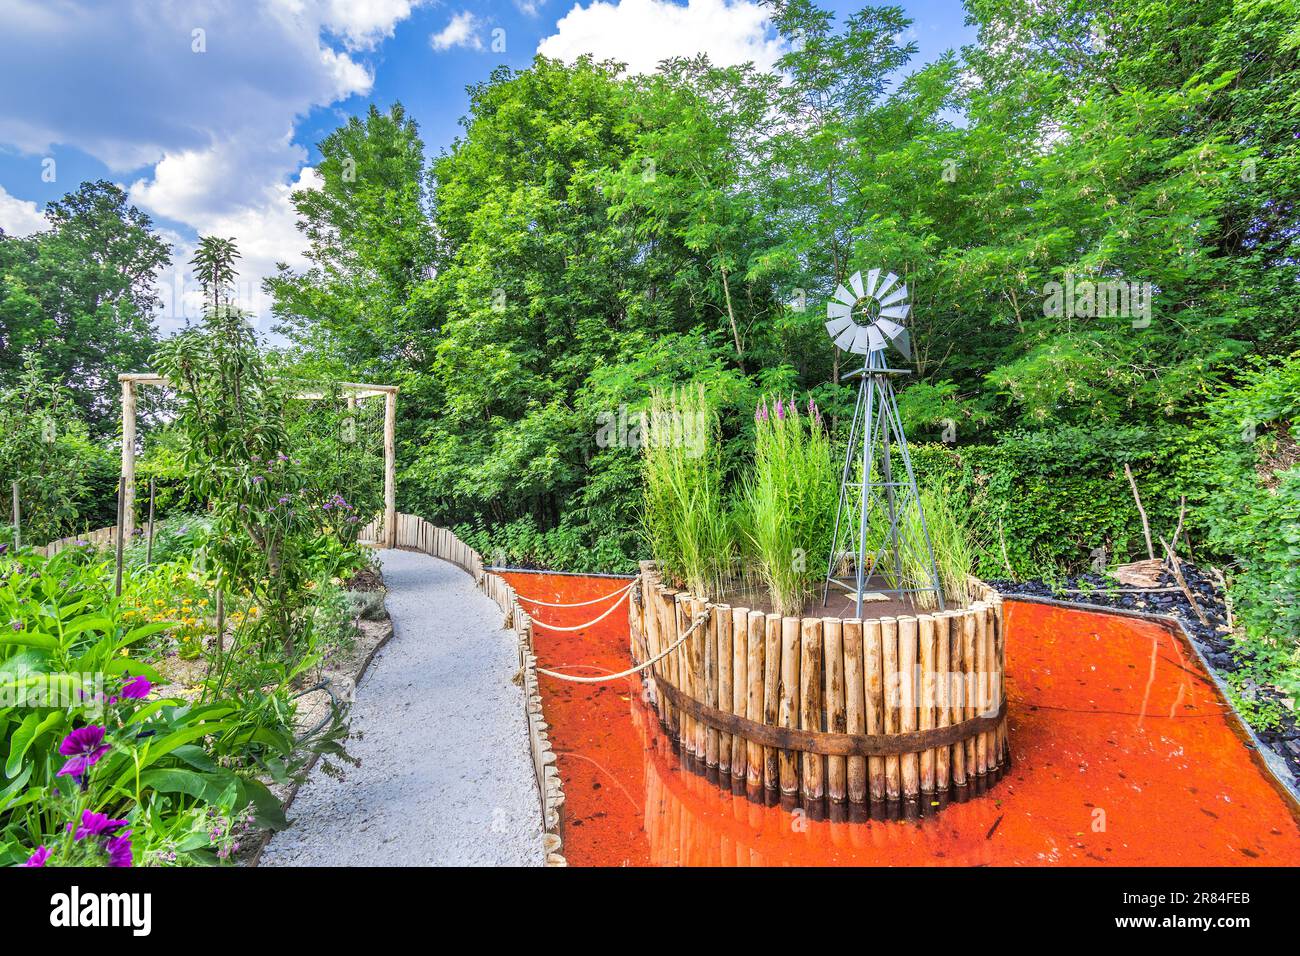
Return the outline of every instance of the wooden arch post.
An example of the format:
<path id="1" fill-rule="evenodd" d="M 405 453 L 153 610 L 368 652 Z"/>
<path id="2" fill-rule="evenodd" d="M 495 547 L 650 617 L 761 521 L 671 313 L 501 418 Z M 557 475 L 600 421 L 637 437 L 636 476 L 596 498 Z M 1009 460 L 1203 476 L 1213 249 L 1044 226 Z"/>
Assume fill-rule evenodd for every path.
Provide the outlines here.
<path id="1" fill-rule="evenodd" d="M 390 548 L 396 545 L 396 511 L 395 482 L 396 460 L 395 433 L 398 386 L 343 382 L 337 384 L 346 396 L 349 409 L 355 409 L 360 400 L 383 395 L 385 404 L 384 431 L 384 508 L 382 546 Z M 119 376 L 122 394 L 121 474 L 125 481 L 123 501 L 123 537 L 128 538 L 134 533 L 135 467 L 135 452 L 137 429 L 137 385 L 168 386 L 167 378 L 149 373 L 124 373 Z M 328 394 L 318 391 L 304 391 L 293 394 L 295 399 L 320 400 Z"/>

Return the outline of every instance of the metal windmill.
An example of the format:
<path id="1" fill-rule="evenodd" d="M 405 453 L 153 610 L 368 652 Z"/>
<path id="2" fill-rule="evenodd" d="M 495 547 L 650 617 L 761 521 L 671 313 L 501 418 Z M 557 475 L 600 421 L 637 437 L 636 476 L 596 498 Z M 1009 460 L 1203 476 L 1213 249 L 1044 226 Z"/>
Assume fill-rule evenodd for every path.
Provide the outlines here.
<path id="1" fill-rule="evenodd" d="M 910 338 L 902 323 L 910 311 L 907 288 L 892 271 L 882 278 L 880 269 L 871 269 L 865 276 L 858 271 L 849 278 L 849 288 L 839 284 L 833 300 L 828 303 L 826 329 L 837 347 L 866 357 L 863 368 L 844 377 L 861 377 L 841 481 L 833 541 L 823 596 L 824 607 L 832 584 L 856 595 L 856 615 L 861 618 L 863 598 L 872 572 L 889 560 L 897 587 L 869 590 L 901 596 L 933 591 L 941 610 L 945 605 L 927 525 L 921 504 L 891 377 L 911 373 L 907 370 L 888 368 L 884 357 L 889 342 L 907 358 L 911 358 Z M 842 580 L 834 574 L 840 553 L 841 527 L 852 494 L 859 500 L 855 581 Z M 916 507 L 923 535 L 925 554 L 921 556 L 915 542 L 899 535 L 899 522 L 908 507 Z M 930 577 L 930 585 L 907 588 L 902 569 L 910 549 L 912 559 L 923 558 Z M 889 522 L 882 540 L 868 561 L 868 529 L 873 511 L 884 508 Z M 891 450 L 896 444 L 907 478 L 896 481 L 893 476 Z M 861 481 L 854 480 L 853 468 L 856 458 L 862 462 Z"/>

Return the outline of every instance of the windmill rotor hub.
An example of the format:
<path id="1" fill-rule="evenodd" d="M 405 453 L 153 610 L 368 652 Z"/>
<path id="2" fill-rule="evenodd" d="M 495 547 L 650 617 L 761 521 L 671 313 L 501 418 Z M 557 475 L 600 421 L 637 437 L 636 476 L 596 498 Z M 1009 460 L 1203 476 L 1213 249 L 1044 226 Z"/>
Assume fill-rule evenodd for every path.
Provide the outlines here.
<path id="1" fill-rule="evenodd" d="M 884 351 L 890 343 L 907 357 L 911 358 L 910 341 L 904 322 L 910 310 L 908 287 L 892 271 L 882 276 L 883 269 L 870 269 L 865 277 L 861 271 L 854 273 L 848 280 L 848 285 L 838 284 L 832 300 L 827 303 L 826 329 L 836 346 L 847 351 L 868 356 Z"/>

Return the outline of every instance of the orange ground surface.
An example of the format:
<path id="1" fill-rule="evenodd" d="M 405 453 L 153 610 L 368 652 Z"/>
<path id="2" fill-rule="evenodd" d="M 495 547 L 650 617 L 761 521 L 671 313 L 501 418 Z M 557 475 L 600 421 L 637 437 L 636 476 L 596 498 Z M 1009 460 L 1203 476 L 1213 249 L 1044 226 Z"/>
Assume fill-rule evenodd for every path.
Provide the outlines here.
<path id="1" fill-rule="evenodd" d="M 636 678 L 601 685 L 577 685 L 542 676 L 541 690 L 566 794 L 565 854 L 571 865 L 1162 865 L 1185 866 L 1300 865 L 1300 821 L 1230 726 L 1226 706 L 1190 649 L 1154 623 L 1077 610 L 1008 601 L 1006 605 L 1011 771 L 986 794 L 917 822 L 816 822 L 733 795 L 680 765 L 654 715 L 642 702 Z M 627 611 L 622 607 L 583 632 L 563 633 L 535 627 L 535 644 L 541 666 L 576 674 L 614 673 L 629 666 Z M 614 592 L 623 582 L 606 578 L 506 573 L 520 595 L 553 602 L 576 602 Z M 530 608 L 536 622 L 573 625 L 593 619 L 608 603 L 570 609 Z"/>

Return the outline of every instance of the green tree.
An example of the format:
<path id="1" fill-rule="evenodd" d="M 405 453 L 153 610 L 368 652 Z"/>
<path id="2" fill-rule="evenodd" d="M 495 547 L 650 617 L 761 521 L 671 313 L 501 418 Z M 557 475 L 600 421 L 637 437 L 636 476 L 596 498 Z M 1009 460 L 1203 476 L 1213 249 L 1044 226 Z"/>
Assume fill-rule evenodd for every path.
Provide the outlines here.
<path id="1" fill-rule="evenodd" d="M 13 382 L 21 369 L 23 351 L 38 348 L 47 371 L 69 388 L 74 401 L 97 437 L 110 433 L 116 420 L 117 373 L 143 369 L 157 339 L 153 318 L 160 303 L 155 287 L 160 272 L 171 259 L 170 246 L 155 233 L 150 217 L 127 203 L 125 191 L 110 182 L 87 182 L 46 208 L 50 229 L 26 238 L 0 236 L 0 381 Z"/>

